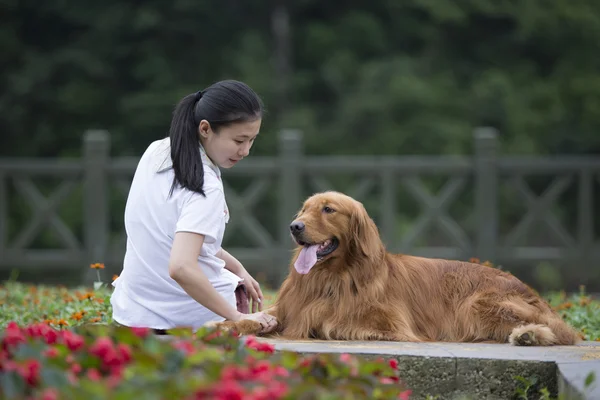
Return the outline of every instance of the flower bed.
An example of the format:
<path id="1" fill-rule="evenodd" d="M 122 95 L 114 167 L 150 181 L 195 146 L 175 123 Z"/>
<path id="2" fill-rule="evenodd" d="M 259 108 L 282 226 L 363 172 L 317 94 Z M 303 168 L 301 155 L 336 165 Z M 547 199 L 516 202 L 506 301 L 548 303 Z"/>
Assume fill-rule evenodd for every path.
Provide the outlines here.
<path id="1" fill-rule="evenodd" d="M 175 330 L 170 340 L 164 340 L 143 329 L 134 329 L 104 325 L 85 325 L 70 329 L 55 329 L 45 322 L 22 326 L 10 321 L 0 339 L 0 399 L 85 399 L 100 398 L 123 399 L 135 398 L 154 399 L 291 399 L 307 398 L 340 399 L 366 398 L 375 399 L 408 399 L 409 394 L 400 381 L 395 361 L 367 361 L 347 354 L 335 355 L 302 356 L 289 352 L 275 352 L 271 345 L 257 341 L 252 337 L 243 340 L 234 335 L 206 329 L 194 333 L 185 329 Z"/>

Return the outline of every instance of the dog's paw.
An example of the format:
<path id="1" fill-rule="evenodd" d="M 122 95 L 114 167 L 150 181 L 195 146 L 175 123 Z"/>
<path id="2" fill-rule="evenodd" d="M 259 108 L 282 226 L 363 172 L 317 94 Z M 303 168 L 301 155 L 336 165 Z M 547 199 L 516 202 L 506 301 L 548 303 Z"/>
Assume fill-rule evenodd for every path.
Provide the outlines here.
<path id="1" fill-rule="evenodd" d="M 236 323 L 232 321 L 226 321 L 228 320 L 224 321 L 211 321 L 203 325 L 203 327 L 208 329 L 211 330 L 217 330 L 223 332 L 229 333 L 233 333 L 237 332 L 236 329 Z"/>
<path id="2" fill-rule="evenodd" d="M 509 337 L 509 343 L 516 346 L 546 346 L 555 343 L 556 337 L 548 326 L 536 324 L 529 324 L 514 328 Z"/>
<path id="3" fill-rule="evenodd" d="M 256 321 L 250 320 L 242 320 L 237 322 L 233 322 L 234 326 L 234 330 L 240 335 L 257 335 L 261 333 L 263 329 L 260 323 Z"/>
<path id="4" fill-rule="evenodd" d="M 239 335 L 257 335 L 262 332 L 262 326 L 258 322 L 250 320 L 242 320 L 237 322 L 231 321 L 221 321 L 220 322 L 212 321 L 203 325 L 205 327 L 209 329 L 215 329 L 227 333 L 233 333 Z"/>

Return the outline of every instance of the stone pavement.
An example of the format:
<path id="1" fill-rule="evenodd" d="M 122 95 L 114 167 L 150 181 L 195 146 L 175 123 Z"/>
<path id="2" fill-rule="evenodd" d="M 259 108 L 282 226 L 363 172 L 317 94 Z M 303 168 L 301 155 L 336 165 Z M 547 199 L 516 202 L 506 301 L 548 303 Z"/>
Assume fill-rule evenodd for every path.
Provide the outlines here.
<path id="1" fill-rule="evenodd" d="M 538 378 L 528 393 L 538 394 L 529 398 L 540 399 L 539 390 L 546 387 L 553 396 L 562 395 L 561 399 L 573 399 L 600 400 L 600 342 L 584 342 L 576 346 L 534 347 L 516 347 L 506 344 L 419 343 L 397 342 L 374 342 L 324 341 L 313 340 L 305 341 L 293 341 L 270 338 L 258 338 L 258 340 L 273 344 L 278 352 L 286 350 L 305 354 L 324 353 L 347 353 L 367 357 L 397 358 L 404 382 L 413 390 L 414 398 L 423 398 L 427 395 L 439 395 L 438 399 L 508 399 L 515 398 L 515 392 L 520 383 L 513 377 L 521 376 L 527 379 Z M 591 371 L 595 372 L 596 379 L 591 387 L 584 388 L 584 380 Z"/>

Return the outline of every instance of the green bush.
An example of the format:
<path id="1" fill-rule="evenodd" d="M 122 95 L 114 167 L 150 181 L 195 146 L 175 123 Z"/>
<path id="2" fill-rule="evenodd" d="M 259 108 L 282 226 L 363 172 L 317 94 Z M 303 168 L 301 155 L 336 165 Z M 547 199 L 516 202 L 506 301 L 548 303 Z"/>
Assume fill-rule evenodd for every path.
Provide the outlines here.
<path id="1" fill-rule="evenodd" d="M 410 391 L 405 390 L 399 379 L 396 361 L 365 361 L 347 354 L 304 356 L 291 352 L 274 352 L 274 347 L 250 336 L 242 339 L 233 334 L 203 328 L 194 333 L 189 329 L 174 330 L 168 337 L 157 337 L 147 329 L 119 327 L 108 325 L 83 325 L 76 328 L 57 330 L 42 322 L 22 327 L 11 321 L 1 337 L 2 348 L 0 355 L 0 399 L 88 399 L 99 398 L 124 399 L 132 398 L 157 399 L 177 398 L 186 399 L 255 399 L 344 399 L 361 398 L 384 399 L 408 398 Z"/>

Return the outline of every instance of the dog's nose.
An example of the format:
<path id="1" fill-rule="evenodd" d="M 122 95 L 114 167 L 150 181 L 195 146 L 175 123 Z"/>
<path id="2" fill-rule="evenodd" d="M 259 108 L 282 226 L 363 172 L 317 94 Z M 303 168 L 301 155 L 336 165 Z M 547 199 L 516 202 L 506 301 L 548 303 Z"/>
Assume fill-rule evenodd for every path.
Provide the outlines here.
<path id="1" fill-rule="evenodd" d="M 297 234 L 302 232 L 303 230 L 304 232 L 305 227 L 304 223 L 300 221 L 295 221 L 291 223 L 290 228 L 290 229 L 293 234 Z"/>

